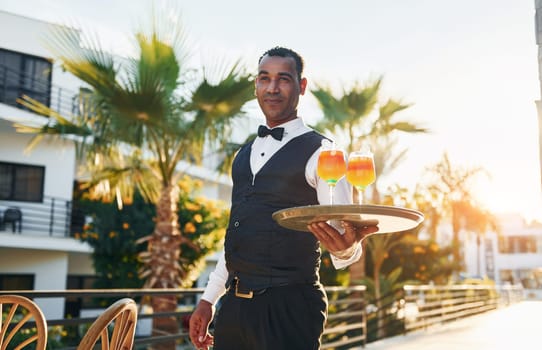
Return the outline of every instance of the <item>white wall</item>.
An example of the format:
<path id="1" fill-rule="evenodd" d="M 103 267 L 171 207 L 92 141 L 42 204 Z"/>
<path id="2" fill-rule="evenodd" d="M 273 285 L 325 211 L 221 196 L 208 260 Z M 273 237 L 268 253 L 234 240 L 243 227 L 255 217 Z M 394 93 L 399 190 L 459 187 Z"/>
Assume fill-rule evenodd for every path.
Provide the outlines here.
<path id="1" fill-rule="evenodd" d="M 68 258 L 68 275 L 83 275 L 94 276 L 96 272 L 94 271 L 92 258 L 90 253 L 69 253 Z"/>
<path id="2" fill-rule="evenodd" d="M 49 51 L 46 45 L 47 40 L 51 37 L 52 30 L 60 28 L 60 26 L 14 14 L 0 10 L 0 22 L 3 28 L 9 28 L 9 30 L 0 30 L 0 48 L 41 57 L 53 61 L 53 53 Z M 63 72 L 57 65 L 53 68 L 52 81 L 53 85 L 56 85 L 76 91 L 81 83 L 74 77 L 70 74 Z"/>
<path id="3" fill-rule="evenodd" d="M 20 163 L 34 165 L 45 166 L 44 195 L 54 197 L 71 200 L 73 184 L 75 172 L 75 147 L 72 141 L 57 139 L 53 140 L 51 139 L 42 141 L 29 154 L 25 154 L 24 150 L 31 139 L 30 135 L 15 133 L 7 128 L 0 128 L 0 160 L 7 162 Z"/>
<path id="4" fill-rule="evenodd" d="M 483 242 L 481 242 L 479 250 L 476 241 L 476 237 L 473 233 L 472 235 L 467 235 L 464 239 L 464 246 L 463 251 L 465 263 L 466 275 L 469 276 L 483 277 L 485 274 L 484 252 L 483 247 Z M 478 271 L 478 264 L 480 265 L 479 268 L 480 271 Z"/>
<path id="5" fill-rule="evenodd" d="M 55 251 L 45 251 L 10 248 L 0 248 L 0 273 L 21 274 L 34 274 L 34 290 L 64 290 L 66 287 L 66 281 L 68 261 L 68 253 Z M 35 301 L 43 311 L 47 319 L 59 319 L 63 318 L 64 308 L 64 302 L 63 298 L 36 298 Z"/>
<path id="6" fill-rule="evenodd" d="M 524 253 L 522 254 L 498 254 L 497 257 L 498 265 L 500 269 L 509 269 L 513 270 L 520 269 L 527 269 L 542 268 L 542 254 L 530 253 Z"/>
<path id="7" fill-rule="evenodd" d="M 0 32 L 0 47 L 7 48 L 11 50 L 51 59 L 51 56 L 45 48 L 43 44 L 44 34 L 48 32 L 52 27 L 49 23 L 9 13 L 10 12 L 0 11 L 0 20 L 3 28 L 8 28 L 11 30 L 4 30 Z M 19 28 L 25 30 L 16 30 Z"/>

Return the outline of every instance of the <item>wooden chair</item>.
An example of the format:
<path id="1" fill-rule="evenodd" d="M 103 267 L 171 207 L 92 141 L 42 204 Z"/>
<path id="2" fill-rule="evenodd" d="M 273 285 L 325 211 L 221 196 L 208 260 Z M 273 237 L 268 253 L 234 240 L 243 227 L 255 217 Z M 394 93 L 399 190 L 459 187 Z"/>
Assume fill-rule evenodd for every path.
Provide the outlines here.
<path id="1" fill-rule="evenodd" d="M 78 345 L 77 350 L 92 350 L 99 341 L 102 350 L 131 350 L 133 345 L 137 320 L 137 304 L 130 298 L 123 298 L 114 303 L 105 310 L 92 324 Z"/>
<path id="2" fill-rule="evenodd" d="M 45 350 L 47 343 L 47 322 L 40 308 L 31 300 L 25 297 L 17 295 L 0 295 L 0 350 L 11 349 L 19 350 L 29 345 L 36 345 L 32 348 L 36 350 Z M 32 326 L 23 327 L 31 318 L 35 323 L 36 333 L 26 338 L 18 344 L 14 344 L 20 338 L 16 335 L 21 335 L 25 332 L 27 328 L 35 328 Z"/>

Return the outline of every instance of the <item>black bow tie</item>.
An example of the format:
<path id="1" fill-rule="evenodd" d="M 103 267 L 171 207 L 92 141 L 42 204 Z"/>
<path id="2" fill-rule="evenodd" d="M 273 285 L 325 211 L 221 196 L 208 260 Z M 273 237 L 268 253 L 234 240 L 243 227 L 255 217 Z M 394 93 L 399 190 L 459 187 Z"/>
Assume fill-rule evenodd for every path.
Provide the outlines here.
<path id="1" fill-rule="evenodd" d="M 268 135 L 270 135 L 275 139 L 281 141 L 283 137 L 284 132 L 284 128 L 282 127 L 281 127 L 270 129 L 263 125 L 260 125 L 258 129 L 258 136 L 260 137 L 264 137 Z"/>

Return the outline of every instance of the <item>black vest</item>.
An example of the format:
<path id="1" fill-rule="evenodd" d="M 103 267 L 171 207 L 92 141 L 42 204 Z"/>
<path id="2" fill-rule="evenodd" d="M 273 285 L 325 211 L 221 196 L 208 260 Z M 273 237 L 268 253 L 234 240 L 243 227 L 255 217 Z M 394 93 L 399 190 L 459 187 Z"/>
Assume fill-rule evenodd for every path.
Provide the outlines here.
<path id="1" fill-rule="evenodd" d="M 243 146 L 238 153 L 233 163 L 232 170 L 233 186 L 230 219 L 225 240 L 225 249 L 226 265 L 229 273 L 228 286 L 234 277 L 238 277 L 243 285 L 254 290 L 275 286 L 300 283 L 315 283 L 319 280 L 318 275 L 320 260 L 320 244 L 311 233 L 291 230 L 281 227 L 272 218 L 273 212 L 285 208 L 318 204 L 316 190 L 307 184 L 305 170 L 308 159 L 320 147 L 323 136 L 313 131 L 294 138 L 275 153 L 254 177 L 250 168 L 250 157 L 252 142 Z"/>

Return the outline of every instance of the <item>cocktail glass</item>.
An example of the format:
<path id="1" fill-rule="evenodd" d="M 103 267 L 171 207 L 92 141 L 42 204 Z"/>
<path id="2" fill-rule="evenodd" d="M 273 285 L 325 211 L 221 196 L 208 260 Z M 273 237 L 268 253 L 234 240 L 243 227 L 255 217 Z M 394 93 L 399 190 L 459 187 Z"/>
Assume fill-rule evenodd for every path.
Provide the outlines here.
<path id="1" fill-rule="evenodd" d="M 348 164 L 346 174 L 347 181 L 352 184 L 357 191 L 358 195 L 358 204 L 362 205 L 363 197 L 363 192 L 365 188 L 374 182 L 376 178 L 374 160 L 373 155 L 368 146 L 366 146 L 361 150 L 350 153 L 348 160 Z"/>
<path id="2" fill-rule="evenodd" d="M 318 162 L 317 173 L 319 177 L 326 181 L 329 187 L 330 204 L 333 205 L 333 196 L 335 185 L 346 173 L 346 167 L 345 156 L 342 150 L 338 149 L 335 143 L 328 140 L 322 140 L 322 149 L 319 155 Z"/>

